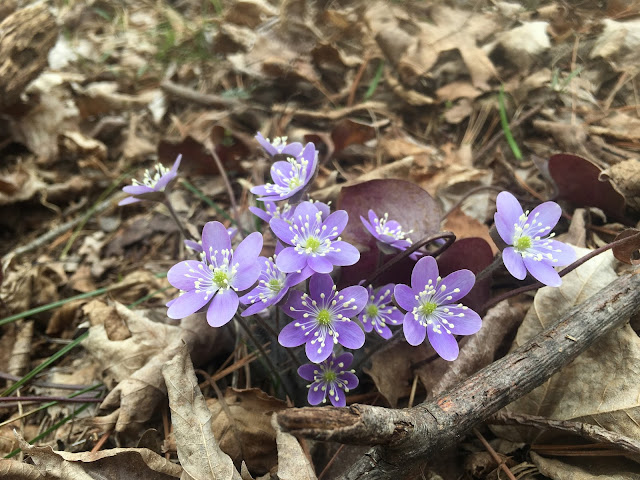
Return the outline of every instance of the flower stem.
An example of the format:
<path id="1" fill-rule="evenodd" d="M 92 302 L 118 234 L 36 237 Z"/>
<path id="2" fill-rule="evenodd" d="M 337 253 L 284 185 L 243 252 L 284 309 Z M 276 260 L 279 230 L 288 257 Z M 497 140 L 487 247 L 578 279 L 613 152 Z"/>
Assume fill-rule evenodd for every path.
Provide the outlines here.
<path id="1" fill-rule="evenodd" d="M 191 238 L 187 235 L 185 230 L 182 224 L 178 218 L 176 213 L 172 206 L 168 196 L 165 195 L 165 200 L 163 203 L 167 208 L 171 216 L 176 224 L 182 235 L 184 239 L 188 239 Z"/>
<path id="2" fill-rule="evenodd" d="M 483 280 L 490 275 L 499 268 L 503 266 L 502 256 L 499 252 L 491 264 L 477 274 L 475 281 L 477 283 Z"/>
<path id="3" fill-rule="evenodd" d="M 396 264 L 409 256 L 420 248 L 439 239 L 444 238 L 447 242 L 435 251 L 428 254 L 435 257 L 445 251 L 448 247 L 452 245 L 456 238 L 455 234 L 451 232 L 440 232 L 437 234 L 433 234 L 426 236 L 409 248 L 399 253 L 392 259 L 379 268 L 368 278 L 364 282 L 365 285 L 373 284 L 373 281 Z"/>
<path id="4" fill-rule="evenodd" d="M 640 235 L 640 233 L 625 238 L 614 241 L 588 253 L 571 264 L 558 272 L 559 276 L 562 277 L 574 270 L 592 258 L 606 251 L 623 244 L 637 240 Z M 519 294 L 542 287 L 544 284 L 540 282 L 536 282 L 513 290 L 497 296 L 487 301 L 480 310 L 485 313 L 489 308 L 506 299 Z"/>

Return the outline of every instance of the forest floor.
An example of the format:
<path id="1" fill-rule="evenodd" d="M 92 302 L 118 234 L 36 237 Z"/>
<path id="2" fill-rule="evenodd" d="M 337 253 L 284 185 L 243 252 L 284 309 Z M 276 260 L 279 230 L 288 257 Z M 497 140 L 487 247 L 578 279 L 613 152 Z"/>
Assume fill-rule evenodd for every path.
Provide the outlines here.
<path id="1" fill-rule="evenodd" d="M 350 213 L 343 239 L 359 247 L 362 262 L 333 272 L 339 289 L 368 279 L 387 257 L 379 252 L 358 218 L 372 209 L 409 229 L 412 241 L 452 231 L 456 243 L 424 242 L 422 254 L 445 250 L 437 259 L 442 274 L 462 269 L 485 273 L 463 302 L 484 317 L 478 334 L 459 337 L 460 355 L 453 363 L 441 359 L 427 341 L 414 348 L 399 333 L 387 341 L 369 332 L 366 346 L 354 353 L 360 385 L 348 393 L 346 403 L 405 409 L 433 399 L 530 340 L 576 307 L 595 302 L 603 288 L 635 271 L 638 245 L 605 251 L 564 277 L 560 288 L 542 287 L 530 277 L 521 282 L 491 264 L 504 246 L 495 232 L 496 194 L 509 190 L 528 211 L 548 200 L 563 207 L 556 238 L 575 247 L 579 257 L 626 235 L 637 239 L 640 216 L 640 2 L 631 0 L 597 2 L 415 1 L 193 0 L 5 0 L 0 7 L 0 459 L 0 477 L 14 479 L 159 478 L 334 479 L 350 470 L 376 442 L 322 442 L 304 431 L 291 435 L 278 415 L 307 405 L 307 386 L 296 374 L 296 363 L 306 362 L 302 346 L 287 353 L 275 336 L 288 320 L 278 308 L 245 325 L 237 319 L 220 328 L 209 327 L 203 312 L 178 320 L 168 318 L 165 304 L 179 294 L 167 281 L 167 271 L 178 262 L 195 257 L 182 240 L 199 240 L 204 224 L 215 220 L 240 231 L 234 245 L 254 230 L 264 233 L 264 256 L 273 255 L 275 236 L 248 210 L 257 203 L 250 189 L 270 180 L 271 159 L 255 139 L 256 134 L 316 145 L 319 165 L 309 197 Z M 415 459 L 406 478 L 453 479 L 640 479 L 640 319 L 637 315 L 587 346 L 577 359 L 558 359 L 560 371 L 502 410 L 502 421 L 488 415 L 443 451 Z M 121 189 L 159 163 L 169 168 L 180 154 L 183 158 L 167 197 L 186 232 L 181 231 L 164 203 L 149 201 L 117 206 L 127 196 Z M 407 258 L 381 276 L 385 283 L 409 283 L 412 264 Z M 591 424 L 610 436 L 584 436 Z M 522 285 L 531 290 L 497 302 Z"/>

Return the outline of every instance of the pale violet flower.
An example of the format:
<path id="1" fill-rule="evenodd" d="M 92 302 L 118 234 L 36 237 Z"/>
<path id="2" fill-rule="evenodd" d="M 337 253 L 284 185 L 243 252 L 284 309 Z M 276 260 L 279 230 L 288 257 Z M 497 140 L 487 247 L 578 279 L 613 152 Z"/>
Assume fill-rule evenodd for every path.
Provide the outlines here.
<path id="1" fill-rule="evenodd" d="M 251 188 L 251 192 L 259 196 L 258 200 L 265 201 L 279 201 L 288 199 L 297 194 L 302 194 L 304 190 L 309 184 L 316 170 L 318 154 L 313 143 L 308 143 L 304 148 L 301 154 L 297 157 L 289 154 L 280 154 L 285 158 L 282 160 L 278 160 L 271 166 L 271 176 L 274 183 L 269 183 Z"/>
<path id="2" fill-rule="evenodd" d="M 290 290 L 288 299 L 282 307 L 282 311 L 295 320 L 285 326 L 279 335 L 278 340 L 281 345 L 287 347 L 296 347 L 306 343 L 305 351 L 310 361 L 317 363 L 324 361 L 332 354 L 335 343 L 351 349 L 358 349 L 364 344 L 365 336 L 361 328 L 349 318 L 355 316 L 362 310 L 367 300 L 367 292 L 365 288 L 360 286 L 353 286 L 337 291 L 331 276 L 327 274 L 321 275 L 316 274 L 311 277 L 309 283 L 309 294 L 294 290 Z"/>
<path id="3" fill-rule="evenodd" d="M 326 403 L 327 395 L 332 404 L 336 407 L 342 407 L 346 406 L 346 398 L 345 394 L 358 386 L 359 382 L 354 370 L 349 370 L 353 360 L 353 355 L 350 353 L 344 353 L 336 357 L 333 353 L 329 358 L 318 364 L 305 364 L 298 368 L 298 374 L 304 379 L 312 382 L 309 386 L 308 401 L 310 405 L 317 405 L 321 403 Z"/>
<path id="4" fill-rule="evenodd" d="M 393 303 L 393 298 L 394 284 L 388 284 L 378 288 L 374 291 L 371 285 L 367 287 L 368 297 L 367 303 L 359 315 L 359 319 L 366 333 L 375 330 L 382 338 L 387 339 L 391 338 L 392 333 L 388 325 L 399 325 L 403 323 L 404 314 L 397 309 Z"/>
<path id="5" fill-rule="evenodd" d="M 468 335 L 476 333 L 481 327 L 482 323 L 480 316 L 475 312 L 457 301 L 469 293 L 475 282 L 475 275 L 470 271 L 465 269 L 454 272 L 443 279 L 440 277 L 436 260 L 430 256 L 421 258 L 416 264 L 411 274 L 411 287 L 401 284 L 395 286 L 394 295 L 397 304 L 407 312 L 404 317 L 403 326 L 404 335 L 408 343 L 414 346 L 422 344 L 426 336 L 436 352 L 445 360 L 452 361 L 458 357 L 459 349 L 455 335 Z"/>
<path id="6" fill-rule="evenodd" d="M 347 211 L 341 210 L 332 213 L 324 220 L 322 212 L 312 202 L 302 202 L 296 208 L 289 222 L 279 218 L 272 218 L 270 222 L 271 229 L 280 240 L 287 245 L 276 259 L 276 264 L 280 270 L 286 273 L 300 272 L 307 268 L 318 273 L 328 273 L 332 271 L 334 266 L 346 266 L 355 264 L 360 258 L 359 251 L 352 245 L 341 240 L 339 236 L 346 226 L 348 219 Z"/>
<path id="7" fill-rule="evenodd" d="M 288 155 L 290 156 L 297 157 L 302 153 L 303 147 L 301 143 L 295 142 L 287 144 L 287 137 L 277 137 L 272 140 L 264 138 L 262 134 L 259 131 L 255 137 L 256 139 L 269 155 L 274 156 L 278 154 Z"/>
<path id="8" fill-rule="evenodd" d="M 179 155 L 170 170 L 159 162 L 152 170 L 149 169 L 145 170 L 142 180 L 132 179 L 132 185 L 123 187 L 124 192 L 132 195 L 119 202 L 118 205 L 121 206 L 141 201 L 137 196 L 147 194 L 154 192 L 163 192 L 167 186 L 177 175 L 177 171 L 181 163 L 182 155 Z"/>
<path id="9" fill-rule="evenodd" d="M 233 252 L 230 237 L 225 227 L 220 222 L 208 222 L 204 227 L 202 234 L 202 242 L 203 250 L 200 261 L 191 260 L 183 261 L 173 266 L 167 274 L 169 283 L 182 291 L 181 295 L 170 302 L 167 314 L 169 318 L 180 319 L 192 314 L 209 304 L 206 317 L 209 324 L 214 327 L 219 327 L 229 322 L 237 311 L 239 304 L 238 291 L 246 290 L 253 285 L 260 275 L 261 269 L 258 259 L 263 243 L 262 235 L 256 231 L 245 238 Z"/>
<path id="10" fill-rule="evenodd" d="M 571 246 L 551 239 L 554 235 L 551 231 L 555 226 L 560 218 L 562 212 L 560 206 L 554 202 L 546 202 L 539 205 L 530 212 L 524 212 L 520 204 L 510 192 L 501 192 L 497 197 L 496 202 L 497 210 L 494 216 L 496 228 L 501 238 L 508 246 L 502 252 L 503 261 L 509 273 L 519 280 L 523 280 L 526 276 L 527 271 L 540 282 L 546 285 L 556 287 L 561 285 L 562 280 L 553 267 L 569 265 L 576 260 L 576 252 Z"/>

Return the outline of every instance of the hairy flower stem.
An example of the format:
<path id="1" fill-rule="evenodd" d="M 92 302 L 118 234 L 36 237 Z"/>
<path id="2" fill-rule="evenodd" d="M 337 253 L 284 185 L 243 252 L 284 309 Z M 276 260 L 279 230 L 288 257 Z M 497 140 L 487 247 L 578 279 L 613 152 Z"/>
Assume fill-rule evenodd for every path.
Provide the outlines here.
<path id="1" fill-rule="evenodd" d="M 621 239 L 615 241 L 605 245 L 585 255 L 558 272 L 559 276 L 562 277 L 574 270 L 592 258 L 606 251 L 618 246 L 636 241 L 640 238 L 640 233 Z M 487 301 L 480 310 L 485 313 L 488 309 L 502 301 L 513 296 L 542 287 L 544 284 L 540 282 L 535 282 L 535 283 L 521 287 L 497 296 Z"/>
<path id="2" fill-rule="evenodd" d="M 167 208 L 172 218 L 176 224 L 184 239 L 188 239 L 191 238 L 187 235 L 185 230 L 170 202 L 168 195 L 165 194 L 165 199 L 163 203 Z"/>
<path id="3" fill-rule="evenodd" d="M 273 363 L 264 349 L 260 342 L 257 340 L 244 320 L 244 318 L 237 314 L 233 317 L 237 322 L 243 329 L 253 344 L 258 349 L 270 368 L 271 372 L 278 380 L 287 395 L 291 398 L 295 398 L 289 390 L 280 375 L 278 370 Z"/>
<path id="4" fill-rule="evenodd" d="M 476 283 L 480 282 L 490 275 L 498 269 L 504 266 L 501 253 L 498 253 L 491 264 L 477 274 L 476 279 Z"/>
<path id="5" fill-rule="evenodd" d="M 434 257 L 442 253 L 454 243 L 456 236 L 451 232 L 439 232 L 438 234 L 426 236 L 409 248 L 397 254 L 396 256 L 376 270 L 372 275 L 363 282 L 364 285 L 373 284 L 374 280 L 388 270 L 393 266 L 407 257 L 422 247 L 444 237 L 447 242 L 435 251 L 429 254 Z"/>

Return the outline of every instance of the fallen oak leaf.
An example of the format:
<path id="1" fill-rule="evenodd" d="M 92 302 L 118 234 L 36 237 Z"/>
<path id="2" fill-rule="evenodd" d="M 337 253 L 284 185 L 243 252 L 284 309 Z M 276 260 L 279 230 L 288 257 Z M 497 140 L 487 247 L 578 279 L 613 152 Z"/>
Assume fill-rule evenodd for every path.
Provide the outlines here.
<path id="1" fill-rule="evenodd" d="M 626 229 L 617 235 L 614 241 L 618 241 L 624 239 L 628 239 L 628 242 L 625 242 L 612 248 L 613 254 L 618 261 L 632 265 L 636 265 L 640 264 L 640 260 L 638 257 L 638 250 L 640 250 L 640 230 L 631 228 L 633 229 Z"/>
<path id="2" fill-rule="evenodd" d="M 96 320 L 89 330 L 89 337 L 82 343 L 88 352 L 101 364 L 105 366 L 104 371 L 107 376 L 106 382 L 109 388 L 113 388 L 101 405 L 101 409 L 116 411 L 94 419 L 94 423 L 106 430 L 112 428 L 119 432 L 138 427 L 143 428 L 145 423 L 151 418 L 158 404 L 165 398 L 166 392 L 161 370 L 163 365 L 174 356 L 184 342 L 189 346 L 195 363 L 199 365 L 205 363 L 220 352 L 210 347 L 216 344 L 231 344 L 220 341 L 227 336 L 227 330 L 210 328 L 202 314 L 194 314 L 182 320 L 180 326 L 167 325 L 150 320 L 138 311 L 131 311 L 123 305 L 116 303 L 114 309 L 131 333 L 131 337 L 123 340 L 113 341 L 109 339 L 103 322 Z"/>
<path id="3" fill-rule="evenodd" d="M 303 451 L 297 439 L 292 435 L 282 430 L 277 420 L 276 413 L 272 417 L 271 423 L 276 432 L 276 441 L 278 449 L 278 470 L 277 475 L 280 480 L 317 480 L 312 466 Z"/>
<path id="4" fill-rule="evenodd" d="M 166 384 L 173 428 L 176 441 L 178 457 L 185 473 L 181 479 L 206 480 L 210 479 L 221 480 L 242 480 L 230 457 L 223 452 L 218 445 L 212 431 L 212 415 L 199 388 L 187 345 L 183 344 L 180 348 L 176 349 L 175 356 L 163 366 L 162 373 Z"/>

